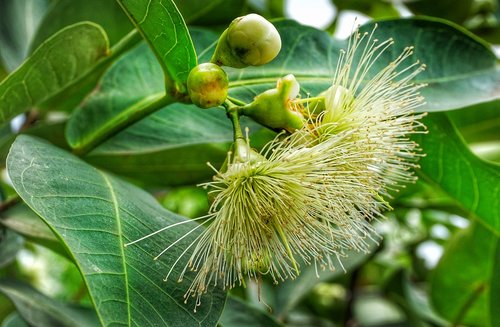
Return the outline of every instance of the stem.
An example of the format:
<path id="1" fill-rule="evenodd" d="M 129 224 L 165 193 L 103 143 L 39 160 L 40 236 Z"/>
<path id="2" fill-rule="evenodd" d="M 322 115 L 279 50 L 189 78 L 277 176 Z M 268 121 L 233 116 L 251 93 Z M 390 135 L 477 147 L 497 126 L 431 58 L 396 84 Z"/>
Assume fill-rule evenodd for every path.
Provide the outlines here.
<path id="1" fill-rule="evenodd" d="M 126 35 L 115 44 L 110 50 L 111 53 L 109 57 L 113 57 L 113 59 L 125 52 L 137 43 L 142 40 L 142 36 L 138 33 L 137 29 L 134 29 Z"/>
<path id="2" fill-rule="evenodd" d="M 226 109 L 227 114 L 231 120 L 233 126 L 234 140 L 241 139 L 245 140 L 240 124 L 239 118 L 239 114 L 238 110 L 240 107 L 236 105 L 231 101 L 230 100 L 226 100 L 223 105 Z"/>
<path id="3" fill-rule="evenodd" d="M 127 108 L 111 119 L 100 129 L 93 134 L 80 145 L 74 148 L 74 153 L 80 156 L 84 156 L 108 139 L 140 120 L 154 112 L 176 101 L 176 99 L 164 94 L 155 94 Z"/>
<path id="4" fill-rule="evenodd" d="M 239 106 L 245 106 L 246 104 L 246 103 L 238 99 L 228 96 L 227 99 L 229 101 Z"/>

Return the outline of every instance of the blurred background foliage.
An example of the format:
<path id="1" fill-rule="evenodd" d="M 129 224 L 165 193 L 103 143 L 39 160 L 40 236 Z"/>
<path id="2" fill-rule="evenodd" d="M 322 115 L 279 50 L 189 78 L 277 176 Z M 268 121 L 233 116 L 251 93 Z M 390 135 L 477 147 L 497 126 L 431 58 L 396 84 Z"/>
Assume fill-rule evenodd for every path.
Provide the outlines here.
<path id="1" fill-rule="evenodd" d="M 462 205 L 424 177 L 395 196 L 391 204 L 394 208 L 385 219 L 374 222 L 382 238 L 369 255 L 354 254 L 343 262 L 345 269 L 323 274 L 317 279 L 313 268 L 306 270 L 298 280 L 274 286 L 264 279 L 262 293 L 257 295 L 257 285 L 250 284 L 246 289 L 238 288 L 232 291 L 220 322 L 222 326 L 458 326 L 500 326 L 500 256 L 499 235 L 478 222 Z M 235 0 L 213 1 L 175 0 L 188 25 L 207 28 L 220 33 L 233 18 L 253 11 L 272 19 L 287 17 L 325 30 L 339 37 L 345 37 L 351 32 L 353 16 L 361 21 L 422 15 L 446 19 L 479 36 L 494 46 L 500 44 L 500 6 L 497 0 L 411 0 L 406 1 L 354 0 L 308 1 L 290 0 Z M 25 326 L 30 324 L 22 308 L 29 308 L 43 317 L 34 325 L 49 326 L 55 321 L 47 318 L 50 305 L 39 306 L 28 304 L 22 296 L 57 300 L 55 307 L 63 311 L 74 305 L 90 307 L 91 303 L 80 273 L 49 229 L 25 206 L 11 206 L 10 200 L 14 193 L 4 173 L 1 186 L 0 255 L 0 326 Z M 86 20 L 100 24 L 108 34 L 111 46 L 115 44 L 134 27 L 116 2 L 108 0 L 0 0 L 0 80 L 16 69 L 30 53 L 48 37 L 68 25 Z M 500 103 L 496 100 L 444 113 L 452 123 L 452 131 L 477 156 L 493 165 L 500 163 Z M 0 128 L 0 154 L 5 169 L 5 156 L 17 133 L 27 133 L 41 136 L 62 147 L 67 147 L 64 135 L 64 126 L 69 114 L 63 110 L 40 112 L 33 110 Z M 208 211 L 205 191 L 192 184 L 172 187 L 155 185 L 149 180 L 132 180 L 133 182 L 148 190 L 165 208 L 189 217 L 197 217 Z M 224 147 L 213 147 L 218 154 L 224 153 Z M 57 320 L 57 324 L 70 325 L 74 322 Z M 18 285 L 7 282 L 13 279 L 23 283 Z"/>

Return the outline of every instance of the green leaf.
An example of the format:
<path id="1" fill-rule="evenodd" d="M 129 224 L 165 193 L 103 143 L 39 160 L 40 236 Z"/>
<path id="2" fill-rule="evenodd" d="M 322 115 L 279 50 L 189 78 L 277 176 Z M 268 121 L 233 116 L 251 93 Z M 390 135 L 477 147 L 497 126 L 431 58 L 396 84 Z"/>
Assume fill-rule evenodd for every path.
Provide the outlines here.
<path id="1" fill-rule="evenodd" d="M 442 111 L 455 109 L 500 98 L 500 91 L 497 86 L 500 82 L 500 74 L 496 64 L 496 58 L 489 46 L 464 30 L 443 21 L 427 18 L 412 18 L 379 21 L 374 37 L 380 40 L 394 38 L 395 44 L 380 57 L 368 74 L 372 76 L 400 54 L 405 47 L 414 45 L 414 60 L 408 60 L 408 65 L 418 59 L 427 65 L 427 70 L 417 76 L 417 81 L 429 85 L 420 92 L 425 96 L 427 105 L 421 107 L 420 111 Z M 347 43 L 343 41 L 333 40 L 327 33 L 303 26 L 291 21 L 280 21 L 275 23 L 281 35 L 283 45 L 280 53 L 275 60 L 263 67 L 253 67 L 242 70 L 227 69 L 230 82 L 230 95 L 249 102 L 257 94 L 275 85 L 277 79 L 291 73 L 295 75 L 300 83 L 304 94 L 316 95 L 330 86 L 335 69 L 340 48 L 347 48 Z M 373 24 L 364 25 L 361 30 L 372 32 Z M 200 58 L 201 62 L 208 60 L 211 54 L 208 50 L 206 55 Z"/>
<path id="2" fill-rule="evenodd" d="M 116 1 L 88 0 L 83 1 L 65 0 L 58 0 L 50 9 L 44 17 L 30 46 L 31 49 L 36 49 L 43 41 L 63 28 L 70 25 L 83 21 L 91 21 L 101 26 L 105 31 L 108 36 L 111 45 L 115 44 L 134 28 Z"/>
<path id="3" fill-rule="evenodd" d="M 473 142 L 490 141 L 499 139 L 500 121 L 500 101 L 494 101 L 480 104 L 459 110 L 447 112 L 449 118 L 460 132 L 468 143 Z"/>
<path id="4" fill-rule="evenodd" d="M 39 292 L 30 286 L 14 280 L 0 280 L 0 292 L 7 296 L 13 302 L 22 318 L 31 325 L 39 327 L 44 327 L 63 326 L 68 327 L 72 326 L 77 327 L 93 327 L 98 325 L 98 319 L 93 310 L 80 307 L 74 307 L 61 303 L 50 298 Z"/>
<path id="5" fill-rule="evenodd" d="M 358 11 L 376 19 L 382 18 L 393 17 L 398 17 L 399 13 L 392 2 L 388 2 L 381 0 L 332 0 L 338 11 L 353 10 Z"/>
<path id="6" fill-rule="evenodd" d="M 474 5 L 474 0 L 463 0 L 459 1 L 451 0 L 442 0 L 438 1 L 428 0 L 421 0 L 419 1 L 411 2 L 407 4 L 410 10 L 419 15 L 425 15 L 438 17 L 453 21 L 457 23 L 462 23 L 472 14 L 472 10 Z"/>
<path id="7" fill-rule="evenodd" d="M 188 24 L 200 25 L 204 26 L 211 25 L 222 25 L 231 21 L 238 16 L 242 15 L 245 8 L 246 0 L 213 0 L 209 2 L 194 0 L 174 0 L 175 4 Z"/>
<path id="8" fill-rule="evenodd" d="M 498 288 L 498 277 L 500 273 L 500 239 L 487 229 L 478 224 L 474 224 L 468 228 L 455 235 L 449 244 L 443 256 L 434 271 L 430 286 L 432 302 L 437 312 L 455 325 L 490 326 L 498 326 L 498 310 L 500 303 Z"/>
<path id="9" fill-rule="evenodd" d="M 49 0 L 5 0 L 0 2 L 0 62 L 4 62 L 7 73 L 12 71 L 20 65 L 26 57 L 28 53 L 28 47 L 49 5 Z"/>
<path id="10" fill-rule="evenodd" d="M 249 327 L 278 327 L 283 325 L 281 324 L 272 317 L 261 310 L 251 306 L 251 305 L 238 298 L 230 295 L 227 300 L 225 308 L 220 320 L 219 323 L 222 327 L 238 327 L 242 326 Z"/>
<path id="11" fill-rule="evenodd" d="M 446 115 L 442 113 L 433 113 L 424 119 L 423 123 L 427 126 L 429 133 L 415 138 L 422 148 L 426 156 L 419 161 L 421 168 L 418 173 L 424 178 L 436 184 L 455 199 L 475 217 L 497 234 L 500 233 L 500 166 L 481 160 L 471 152 L 455 128 L 450 122 Z"/>
<path id="12" fill-rule="evenodd" d="M 29 241 L 42 245 L 64 256 L 68 257 L 66 250 L 62 246 L 54 234 L 44 222 L 31 210 L 25 205 L 17 205 L 3 213 L 0 219 L 0 224 L 21 235 Z"/>
<path id="13" fill-rule="evenodd" d="M 13 312 L 2 321 L 1 327 L 29 327 L 28 323 L 16 312 Z"/>
<path id="14" fill-rule="evenodd" d="M 70 251 L 81 271 L 100 320 L 103 325 L 113 324 L 126 326 L 135 325 L 181 325 L 185 326 L 214 325 L 217 321 L 224 305 L 225 294 L 219 289 L 210 290 L 202 299 L 202 305 L 194 312 L 194 298 L 184 305 L 183 295 L 191 281 L 191 275 L 187 275 L 183 282 L 179 284 L 175 280 L 163 281 L 171 266 L 185 248 L 196 236 L 186 238 L 155 262 L 152 258 L 192 228 L 182 225 L 125 249 L 123 245 L 168 225 L 186 220 L 164 209 L 148 194 L 134 186 L 92 167 L 74 156 L 43 141 L 27 136 L 19 136 L 13 144 L 7 162 L 8 171 L 16 190 L 22 198 L 51 228 Z M 173 276 L 177 275 L 184 267 L 182 261 L 175 267 Z"/>
<path id="15" fill-rule="evenodd" d="M 0 229 L 0 269 L 10 264 L 14 260 L 16 256 L 18 251 L 22 248 L 24 243 L 24 239 L 16 233 L 6 229 Z"/>
<path id="16" fill-rule="evenodd" d="M 105 34 L 99 26 L 92 23 L 80 23 L 65 28 L 45 42 L 12 74 L 0 83 L 0 123 L 6 122 L 13 117 L 56 96 L 85 76 L 97 62 L 108 54 L 108 42 Z"/>
<path id="17" fill-rule="evenodd" d="M 164 73 L 168 88 L 168 92 L 174 92 L 172 95 L 180 99 L 186 96 L 187 92 L 186 84 L 188 75 L 191 69 L 198 64 L 195 50 L 190 35 L 183 18 L 172 0 L 152 0 L 148 1 L 136 0 L 118 0 L 134 24 L 140 31 L 143 36 L 153 50 L 161 65 Z"/>

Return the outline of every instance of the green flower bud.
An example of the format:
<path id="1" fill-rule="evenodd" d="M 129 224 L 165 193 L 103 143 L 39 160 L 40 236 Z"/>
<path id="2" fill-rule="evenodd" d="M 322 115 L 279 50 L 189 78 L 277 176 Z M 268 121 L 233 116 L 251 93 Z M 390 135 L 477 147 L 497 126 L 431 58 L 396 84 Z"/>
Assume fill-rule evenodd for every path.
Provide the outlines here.
<path id="1" fill-rule="evenodd" d="M 276 88 L 268 90 L 256 96 L 253 102 L 243 107 L 241 113 L 252 118 L 258 122 L 273 129 L 284 129 L 291 132 L 302 128 L 306 121 L 301 112 L 302 106 L 294 102 L 300 91 L 300 86 L 293 75 L 291 74 L 279 80 Z"/>
<path id="2" fill-rule="evenodd" d="M 188 91 L 191 101 L 200 108 L 209 108 L 221 105 L 227 97 L 228 91 L 228 79 L 227 75 L 223 69 L 216 65 L 211 63 L 203 63 L 193 68 L 190 73 L 187 81 Z"/>
<path id="3" fill-rule="evenodd" d="M 249 66 L 257 66 L 266 64 L 275 58 L 278 54 L 281 48 L 281 39 L 279 33 L 271 23 L 261 16 L 256 14 L 250 14 L 235 19 L 223 33 L 220 38 L 216 49 L 211 61 L 218 64 L 238 68 L 243 68 Z"/>

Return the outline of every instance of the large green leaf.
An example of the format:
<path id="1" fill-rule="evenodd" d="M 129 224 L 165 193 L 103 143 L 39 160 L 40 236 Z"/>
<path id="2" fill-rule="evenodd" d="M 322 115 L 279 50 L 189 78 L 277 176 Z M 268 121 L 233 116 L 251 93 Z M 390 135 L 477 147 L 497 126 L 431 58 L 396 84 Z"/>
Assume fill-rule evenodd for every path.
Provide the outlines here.
<path id="1" fill-rule="evenodd" d="M 429 133 L 416 138 L 426 156 L 420 160 L 420 167 L 419 173 L 423 178 L 436 184 L 455 199 L 470 212 L 472 216 L 478 219 L 496 233 L 500 235 L 500 166 L 481 160 L 470 151 L 460 135 L 444 113 L 433 113 L 424 119 L 424 124 L 428 127 Z"/>
<path id="2" fill-rule="evenodd" d="M 93 310 L 80 307 L 73 307 L 56 301 L 48 297 L 34 289 L 30 286 L 14 280 L 2 280 L 0 283 L 0 292 L 4 294 L 13 302 L 22 318 L 32 326 L 43 327 L 51 327 L 55 326 L 68 327 L 94 327 L 98 325 L 98 319 Z"/>
<path id="3" fill-rule="evenodd" d="M 495 55 L 487 45 L 467 32 L 443 21 L 426 18 L 411 18 L 380 21 L 374 35 L 378 40 L 395 39 L 394 45 L 381 56 L 371 69 L 368 75 L 373 75 L 392 61 L 408 46 L 415 46 L 414 57 L 427 65 L 427 70 L 417 76 L 416 81 L 429 84 L 422 92 L 428 103 L 419 110 L 426 111 L 441 111 L 459 108 L 499 98 L 500 71 L 497 67 Z M 264 67 L 254 67 L 241 70 L 228 70 L 232 95 L 250 101 L 256 94 L 274 85 L 277 79 L 291 73 L 295 75 L 301 84 L 303 92 L 315 95 L 324 90 L 331 84 L 340 48 L 346 48 L 347 43 L 343 41 L 333 40 L 324 32 L 289 21 L 276 22 L 276 25 L 282 38 L 282 50 L 276 59 Z M 373 31 L 373 23 L 362 27 L 362 31 Z M 209 53 L 199 61 L 209 60 Z M 414 61 L 408 60 L 408 65 Z"/>
<path id="4" fill-rule="evenodd" d="M 49 0 L 5 0 L 0 2 L 0 60 L 5 66 L 7 72 L 13 71 L 16 68 L 23 62 L 28 53 L 28 47 L 49 5 Z"/>
<path id="5" fill-rule="evenodd" d="M 116 1 L 88 0 L 83 1 L 65 0 L 58 0 L 50 9 L 44 17 L 30 46 L 32 50 L 37 48 L 43 41 L 63 28 L 69 25 L 84 21 L 91 21 L 97 23 L 105 30 L 111 44 L 113 45 L 129 32 L 133 27 L 129 20 Z"/>
<path id="6" fill-rule="evenodd" d="M 103 30 L 98 25 L 83 22 L 70 26 L 62 30 L 45 42 L 23 63 L 21 67 L 0 83 L 0 123 L 6 122 L 11 118 L 60 94 L 86 75 L 98 61 L 108 54 L 108 42 Z"/>
<path id="7" fill-rule="evenodd" d="M 168 92 L 176 92 L 175 97 L 181 98 L 187 94 L 186 84 L 188 75 L 190 71 L 197 63 L 196 53 L 188 30 L 182 16 L 172 0 L 152 0 L 148 1 L 136 0 L 118 0 L 134 24 L 139 29 L 159 60 L 164 72 L 166 81 L 169 88 Z"/>
<path id="8" fill-rule="evenodd" d="M 162 208 L 150 195 L 126 182 L 96 169 L 70 154 L 45 142 L 29 136 L 19 136 L 12 146 L 7 162 L 8 171 L 16 190 L 22 198 L 53 230 L 69 250 L 82 273 L 102 325 L 140 326 L 153 325 L 214 325 L 221 314 L 225 296 L 220 289 L 211 290 L 202 297 L 202 305 L 193 313 L 194 299 L 184 304 L 183 294 L 192 280 L 189 274 L 180 285 L 174 280 L 162 281 L 173 263 L 193 238 L 186 238 L 155 262 L 152 258 L 194 226 L 182 225 L 125 249 L 123 245 L 170 224 L 186 220 Z M 182 262 L 174 268 L 174 275 L 179 273 L 183 266 Z"/>
<path id="9" fill-rule="evenodd" d="M 224 327 L 238 327 L 242 326 L 249 327 L 278 327 L 282 325 L 272 317 L 261 310 L 252 306 L 248 303 L 240 299 L 233 296 L 229 296 L 222 316 L 218 324 Z"/>
<path id="10" fill-rule="evenodd" d="M 455 236 L 451 241 L 433 274 L 431 281 L 431 299 L 435 307 L 440 314 L 455 325 L 484 326 L 498 326 L 498 308 L 500 308 L 500 292 L 498 292 L 498 277 L 500 273 L 500 239 L 487 229 L 478 224 L 474 224 Z"/>

